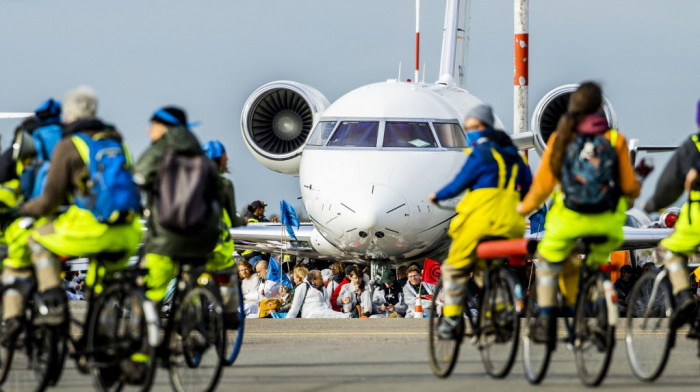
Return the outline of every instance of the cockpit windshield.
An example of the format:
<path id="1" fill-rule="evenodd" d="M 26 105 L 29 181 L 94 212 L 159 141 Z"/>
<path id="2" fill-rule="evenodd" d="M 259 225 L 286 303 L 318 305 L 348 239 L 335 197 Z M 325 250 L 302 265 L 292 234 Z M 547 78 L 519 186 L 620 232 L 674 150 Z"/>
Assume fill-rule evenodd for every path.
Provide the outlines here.
<path id="1" fill-rule="evenodd" d="M 378 135 L 379 122 L 363 121 L 342 121 L 338 126 L 330 141 L 327 145 L 332 146 L 372 147 L 376 147 Z"/>
<path id="2" fill-rule="evenodd" d="M 442 146 L 448 148 L 463 148 L 467 147 L 466 138 L 462 127 L 455 123 L 439 123 L 435 122 L 433 124 L 437 135 Z"/>
<path id="3" fill-rule="evenodd" d="M 387 121 L 385 127 L 383 147 L 419 148 L 434 148 L 438 146 L 427 122 L 403 122 Z"/>
<path id="4" fill-rule="evenodd" d="M 331 133 L 335 126 L 336 122 L 334 121 L 320 121 L 316 126 L 313 131 L 311 135 L 307 144 L 313 146 L 320 146 L 324 145 L 329 138 Z"/>

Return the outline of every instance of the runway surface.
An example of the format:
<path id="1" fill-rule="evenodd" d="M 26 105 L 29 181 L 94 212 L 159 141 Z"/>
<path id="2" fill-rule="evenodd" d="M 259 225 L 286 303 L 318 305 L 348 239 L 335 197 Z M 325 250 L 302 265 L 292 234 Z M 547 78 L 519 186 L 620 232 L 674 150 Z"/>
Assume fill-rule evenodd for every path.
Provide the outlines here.
<path id="1" fill-rule="evenodd" d="M 503 380 L 493 380 L 484 373 L 477 349 L 465 342 L 454 373 L 447 379 L 438 379 L 432 375 L 428 364 L 427 345 L 427 320 L 378 319 L 336 320 L 287 320 L 265 319 L 261 320 L 248 320 L 243 349 L 233 367 L 225 369 L 218 391 L 352 391 L 356 392 L 399 391 L 510 391 L 533 390 L 568 391 L 587 390 L 580 383 L 576 375 L 573 354 L 560 344 L 554 355 L 548 376 L 539 387 L 530 386 L 524 378 L 520 361 L 521 352 L 510 376 Z M 700 358 L 696 358 L 698 342 L 679 337 L 663 376 L 656 383 L 644 384 L 634 378 L 628 366 L 623 334 L 619 332 L 610 373 L 599 390 L 631 391 L 694 391 L 700 384 Z M 74 362 L 69 361 L 60 384 L 51 391 L 93 391 L 91 378 L 77 373 Z M 167 370 L 159 368 L 153 391 L 171 391 Z M 9 385 L 7 391 L 18 390 Z M 660 339 L 659 335 L 647 339 Z"/>

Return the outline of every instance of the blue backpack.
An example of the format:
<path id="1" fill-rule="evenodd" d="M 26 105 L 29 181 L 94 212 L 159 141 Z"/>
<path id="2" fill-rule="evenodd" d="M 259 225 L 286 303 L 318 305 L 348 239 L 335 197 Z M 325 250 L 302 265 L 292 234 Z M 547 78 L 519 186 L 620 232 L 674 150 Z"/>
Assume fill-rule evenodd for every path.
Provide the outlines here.
<path id="1" fill-rule="evenodd" d="M 75 203 L 78 207 L 90 210 L 98 221 L 102 223 L 121 223 L 130 221 L 141 209 L 139 192 L 133 181 L 133 177 L 130 170 L 131 160 L 127 147 L 115 139 L 97 136 L 92 138 L 83 133 L 78 133 L 72 138 L 89 171 L 86 193 L 76 196 Z"/>
<path id="2" fill-rule="evenodd" d="M 612 144 L 602 133 L 593 135 L 578 134 L 569 145 L 563 160 L 561 176 L 561 189 L 564 195 L 564 205 L 571 210 L 583 213 L 600 213 L 606 211 L 615 211 L 621 194 L 619 186 L 618 158 L 613 144 L 617 137 L 617 131 L 613 129 L 611 133 Z"/>
<path id="3" fill-rule="evenodd" d="M 54 148 L 61 141 L 63 129 L 59 124 L 51 124 L 38 128 L 32 132 L 32 136 L 37 155 L 35 159 L 28 165 L 24 168 L 20 177 L 20 187 L 26 200 L 30 200 L 40 195 L 43 191 Z"/>

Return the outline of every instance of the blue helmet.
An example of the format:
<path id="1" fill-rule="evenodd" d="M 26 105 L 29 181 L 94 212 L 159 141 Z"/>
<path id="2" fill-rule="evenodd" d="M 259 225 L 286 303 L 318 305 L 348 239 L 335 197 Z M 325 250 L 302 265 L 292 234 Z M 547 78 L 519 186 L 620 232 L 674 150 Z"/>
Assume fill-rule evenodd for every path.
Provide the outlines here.
<path id="1" fill-rule="evenodd" d="M 220 158 L 226 151 L 224 145 L 220 141 L 216 140 L 212 140 L 202 145 L 202 149 L 204 150 L 206 155 L 211 159 Z"/>

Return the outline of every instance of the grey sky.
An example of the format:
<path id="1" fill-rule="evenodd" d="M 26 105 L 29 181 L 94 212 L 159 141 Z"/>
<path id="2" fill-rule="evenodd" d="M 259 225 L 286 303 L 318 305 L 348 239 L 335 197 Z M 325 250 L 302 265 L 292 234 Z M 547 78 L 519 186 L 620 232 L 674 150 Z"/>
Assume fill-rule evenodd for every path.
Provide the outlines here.
<path id="1" fill-rule="evenodd" d="M 147 147 L 146 127 L 153 110 L 168 103 L 185 107 L 191 119 L 203 122 L 195 130 L 202 141 L 218 137 L 228 148 L 239 207 L 257 198 L 270 203 L 269 214 L 278 212 L 277 201 L 285 199 L 300 207 L 297 178 L 270 172 L 255 161 L 244 146 L 240 129 L 240 113 L 247 96 L 263 83 L 288 78 L 316 87 L 331 101 L 361 85 L 397 77 L 399 61 L 403 64 L 402 79 L 413 77 L 415 0 L 357 0 L 171 1 L 3 0 L 0 4 L 0 111 L 31 111 L 46 97 L 62 98 L 66 91 L 82 83 L 94 86 L 100 97 L 100 115 L 120 128 L 137 156 Z M 556 86 L 590 79 L 600 81 L 617 112 L 621 131 L 645 144 L 676 144 L 694 130 L 695 106 L 700 94 L 700 23 L 700 2 L 692 0 L 663 1 L 639 0 L 538 0 L 530 1 L 530 112 L 545 93 Z M 508 128 L 512 127 L 513 29 L 513 2 L 509 0 L 473 0 L 468 85 L 474 94 L 492 105 Z M 437 80 L 445 0 L 422 0 L 421 64 L 426 63 L 426 81 Z M 16 123 L 4 119 L 0 124 L 4 148 Z M 652 177 L 642 194 L 648 195 L 656 178 Z M 659 166 L 666 161 L 662 155 L 655 158 Z"/>

